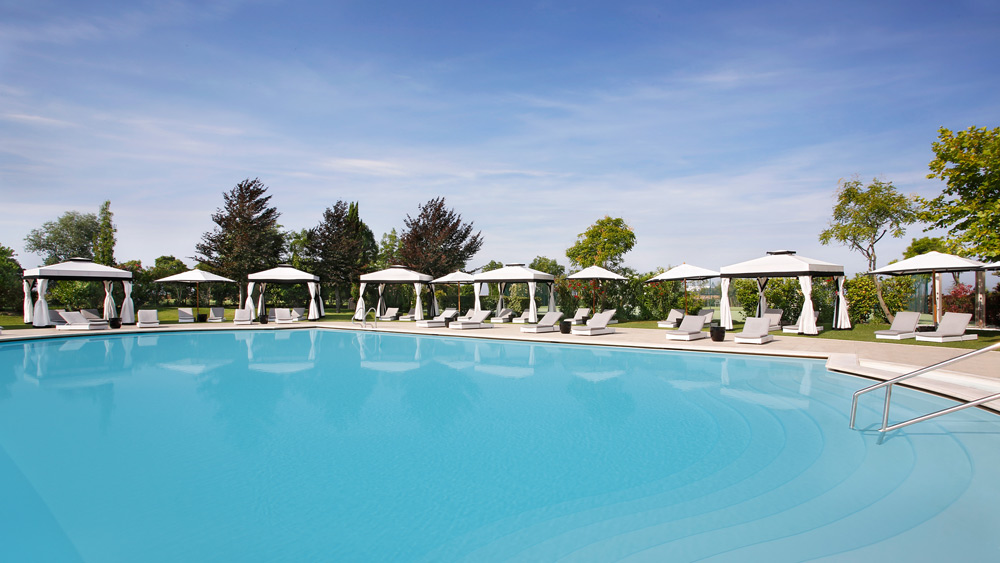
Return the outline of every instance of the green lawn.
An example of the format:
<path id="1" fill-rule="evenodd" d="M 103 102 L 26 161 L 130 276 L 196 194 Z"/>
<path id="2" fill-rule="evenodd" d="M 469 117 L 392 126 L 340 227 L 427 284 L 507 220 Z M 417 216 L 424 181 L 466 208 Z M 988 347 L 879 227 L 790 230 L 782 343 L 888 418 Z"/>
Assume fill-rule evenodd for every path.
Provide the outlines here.
<path id="1" fill-rule="evenodd" d="M 1000 341 L 1000 331 L 980 331 L 971 329 L 967 332 L 980 335 L 978 340 L 939 344 L 933 343 L 917 342 L 913 339 L 899 341 L 875 340 L 874 331 L 888 328 L 887 324 L 870 324 L 857 326 L 849 330 L 826 330 L 815 336 L 809 336 L 793 334 L 781 334 L 786 337 L 836 339 L 841 340 L 898 343 L 921 346 L 943 346 L 967 349 L 979 349 Z M 0 326 L 5 330 L 18 330 L 32 327 L 23 323 L 22 314 L 0 313 Z M 159 309 L 160 322 L 166 324 L 177 324 L 177 307 L 163 307 Z M 618 323 L 617 327 L 628 328 L 658 329 L 656 321 L 633 321 Z M 352 316 L 352 312 L 333 313 L 328 311 L 324 320 L 349 322 Z M 233 320 L 235 308 L 225 308 L 225 321 Z M 734 333 L 742 330 L 742 323 L 734 321 Z M 202 308 L 201 312 L 207 314 L 209 308 Z"/>

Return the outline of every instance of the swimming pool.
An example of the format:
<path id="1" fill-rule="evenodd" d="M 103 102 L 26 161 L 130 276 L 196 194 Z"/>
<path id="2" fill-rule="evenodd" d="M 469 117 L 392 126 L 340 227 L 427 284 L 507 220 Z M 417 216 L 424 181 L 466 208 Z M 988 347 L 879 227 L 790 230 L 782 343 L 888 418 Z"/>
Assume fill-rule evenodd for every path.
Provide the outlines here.
<path id="1" fill-rule="evenodd" d="M 90 336 L 0 344 L 0 560 L 111 561 L 516 560 L 787 561 L 996 560 L 1000 552 L 999 424 L 996 416 L 974 409 L 894 432 L 879 445 L 877 433 L 847 429 L 851 393 L 868 382 L 826 371 L 818 361 L 326 330 L 280 330 Z M 894 419 L 937 410 L 949 401 L 901 388 L 894 393 Z M 875 424 L 881 396 L 863 399 L 859 426 Z"/>

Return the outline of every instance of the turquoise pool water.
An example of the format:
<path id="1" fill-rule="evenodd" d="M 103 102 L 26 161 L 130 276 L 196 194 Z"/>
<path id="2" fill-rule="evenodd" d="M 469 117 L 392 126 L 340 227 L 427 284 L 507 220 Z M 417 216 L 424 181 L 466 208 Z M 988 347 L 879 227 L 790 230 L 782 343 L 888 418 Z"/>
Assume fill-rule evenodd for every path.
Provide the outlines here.
<path id="1" fill-rule="evenodd" d="M 290 330 L 95 336 L 0 344 L 0 561 L 612 561 L 987 561 L 1000 559 L 1000 419 L 977 409 L 897 431 L 879 445 L 877 433 L 847 429 L 851 393 L 868 382 L 828 372 L 817 361 L 617 349 L 339 331 Z M 947 400 L 903 389 L 895 391 L 893 420 L 942 408 Z M 875 425 L 881 395 L 863 400 L 859 424 Z"/>

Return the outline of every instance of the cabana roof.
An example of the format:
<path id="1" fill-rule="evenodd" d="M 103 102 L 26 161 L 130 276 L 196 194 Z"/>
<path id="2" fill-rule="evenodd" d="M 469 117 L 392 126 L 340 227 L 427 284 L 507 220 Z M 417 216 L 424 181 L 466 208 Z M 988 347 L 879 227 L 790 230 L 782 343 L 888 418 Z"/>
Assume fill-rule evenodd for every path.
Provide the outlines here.
<path id="1" fill-rule="evenodd" d="M 869 272 L 871 274 L 902 275 L 922 274 L 936 272 L 955 272 L 979 270 L 991 266 L 978 261 L 935 251 L 931 251 L 924 254 L 900 261 Z"/>
<path id="2" fill-rule="evenodd" d="M 87 281 L 106 280 L 131 280 L 133 276 L 132 272 L 94 263 L 92 260 L 84 258 L 72 258 L 66 262 L 24 270 L 22 278 L 27 279 L 54 279 Z"/>
<path id="3" fill-rule="evenodd" d="M 688 264 L 683 264 L 672 268 L 662 273 L 647 280 L 647 283 L 651 282 L 685 280 L 704 280 L 719 277 L 720 273 L 716 271 Z"/>
<path id="4" fill-rule="evenodd" d="M 457 271 L 435 279 L 430 283 L 439 284 L 449 284 L 474 283 L 474 275 L 461 271 Z"/>
<path id="5" fill-rule="evenodd" d="M 394 265 L 389 268 L 379 271 L 361 275 L 359 281 L 367 283 L 428 283 L 432 281 L 432 276 L 411 270 L 401 265 Z"/>
<path id="6" fill-rule="evenodd" d="M 527 267 L 520 263 L 513 263 L 492 271 L 478 273 L 474 277 L 475 282 L 497 283 L 498 282 L 534 282 L 542 281 L 546 282 L 554 280 L 554 275 L 538 271 Z"/>
<path id="7" fill-rule="evenodd" d="M 235 281 L 206 271 L 195 269 L 176 274 L 155 280 L 155 282 L 199 283 L 222 282 L 233 282 Z"/>
<path id="8" fill-rule="evenodd" d="M 783 250 L 769 252 L 763 257 L 723 267 L 720 270 L 720 276 L 724 278 L 765 277 L 795 277 L 805 275 L 844 275 L 844 266 L 796 255 L 794 251 Z"/>
<path id="9" fill-rule="evenodd" d="M 567 276 L 567 279 L 582 280 L 625 280 L 625 277 L 599 266 L 590 266 L 574 274 Z"/>
<path id="10" fill-rule="evenodd" d="M 287 265 L 279 265 L 278 267 L 248 275 L 248 280 L 253 282 L 276 283 L 319 282 L 319 277 L 297 269 Z"/>

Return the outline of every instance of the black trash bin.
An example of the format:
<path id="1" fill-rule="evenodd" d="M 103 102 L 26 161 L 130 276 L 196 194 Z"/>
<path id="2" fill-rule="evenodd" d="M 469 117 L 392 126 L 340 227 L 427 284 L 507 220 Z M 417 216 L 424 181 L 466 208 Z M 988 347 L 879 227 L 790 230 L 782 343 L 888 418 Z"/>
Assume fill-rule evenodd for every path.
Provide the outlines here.
<path id="1" fill-rule="evenodd" d="M 725 340 L 726 328 L 722 326 L 716 325 L 712 325 L 710 328 L 710 336 L 713 341 L 717 342 L 721 342 Z"/>
<path id="2" fill-rule="evenodd" d="M 563 334 L 570 334 L 571 332 L 572 321 L 568 320 L 563 320 L 560 324 L 560 332 Z"/>

